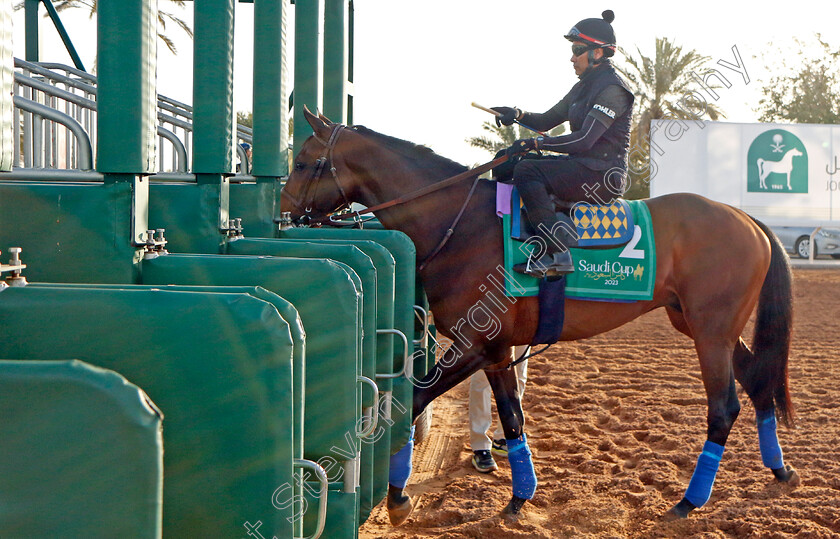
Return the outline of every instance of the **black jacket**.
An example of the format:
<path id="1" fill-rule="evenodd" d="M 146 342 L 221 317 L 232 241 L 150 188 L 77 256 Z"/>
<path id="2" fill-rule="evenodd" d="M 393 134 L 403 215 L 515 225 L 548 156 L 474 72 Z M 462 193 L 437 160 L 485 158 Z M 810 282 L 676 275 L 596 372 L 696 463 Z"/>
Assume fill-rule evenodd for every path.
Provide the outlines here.
<path id="1" fill-rule="evenodd" d="M 540 147 L 547 150 L 567 153 L 583 165 L 592 170 L 606 170 L 616 167 L 626 171 L 630 136 L 632 109 L 634 98 L 633 93 L 609 62 L 604 62 L 588 72 L 576 83 L 565 97 L 545 113 L 525 113 L 520 121 L 524 124 L 544 132 L 566 121 L 570 123 L 571 133 L 555 137 L 546 137 Z"/>

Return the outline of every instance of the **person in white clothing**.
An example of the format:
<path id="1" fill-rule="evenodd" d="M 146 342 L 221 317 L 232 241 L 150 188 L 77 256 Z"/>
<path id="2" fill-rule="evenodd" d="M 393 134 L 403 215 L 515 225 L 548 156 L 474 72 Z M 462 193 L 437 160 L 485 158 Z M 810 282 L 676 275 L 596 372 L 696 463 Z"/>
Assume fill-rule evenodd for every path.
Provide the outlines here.
<path id="1" fill-rule="evenodd" d="M 492 391 L 488 380 L 483 370 L 479 370 L 470 377 L 469 403 L 470 443 L 473 453 L 472 464 L 480 473 L 490 473 L 498 468 L 493 456 L 507 457 L 506 441 L 501 424 L 498 420 L 492 439 L 486 434 L 492 425 L 491 405 Z M 527 377 L 527 359 L 514 367 L 517 379 L 518 397 L 522 398 Z M 514 360 L 529 352 L 530 346 L 514 346 L 513 351 Z"/>

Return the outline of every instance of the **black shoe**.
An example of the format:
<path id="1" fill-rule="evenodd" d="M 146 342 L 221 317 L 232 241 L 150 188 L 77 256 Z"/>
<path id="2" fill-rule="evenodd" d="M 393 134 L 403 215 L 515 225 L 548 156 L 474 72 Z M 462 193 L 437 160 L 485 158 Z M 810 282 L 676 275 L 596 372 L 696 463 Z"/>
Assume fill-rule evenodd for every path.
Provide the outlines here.
<path id="1" fill-rule="evenodd" d="M 497 470 L 497 466 L 489 450 L 478 450 L 474 451 L 474 455 L 471 461 L 473 466 L 481 473 L 489 473 Z"/>
<path id="2" fill-rule="evenodd" d="M 506 441 L 503 437 L 503 439 L 495 440 L 492 442 L 491 453 L 497 456 L 507 458 L 508 454 Z"/>
<path id="3" fill-rule="evenodd" d="M 532 276 L 538 278 L 555 277 L 574 272 L 573 261 L 568 249 L 567 251 L 544 255 L 535 261 L 530 255 L 526 263 L 520 263 L 513 266 L 514 271 Z"/>

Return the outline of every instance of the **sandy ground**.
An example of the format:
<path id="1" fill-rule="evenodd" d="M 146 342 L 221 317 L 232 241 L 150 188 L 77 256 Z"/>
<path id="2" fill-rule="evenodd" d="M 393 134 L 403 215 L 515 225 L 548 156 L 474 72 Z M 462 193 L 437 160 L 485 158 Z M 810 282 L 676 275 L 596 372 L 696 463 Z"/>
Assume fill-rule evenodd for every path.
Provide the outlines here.
<path id="1" fill-rule="evenodd" d="M 516 522 L 504 521 L 497 515 L 510 498 L 510 471 L 506 460 L 499 460 L 499 471 L 484 476 L 471 468 L 467 421 L 467 384 L 460 385 L 436 401 L 433 432 L 415 455 L 415 468 L 407 490 L 415 498 L 416 508 L 409 520 L 397 529 L 390 526 L 383 501 L 360 531 L 360 539 L 434 537 L 440 538 L 679 537 L 840 537 L 840 270 L 795 269 L 795 325 L 790 372 L 792 393 L 798 416 L 796 429 L 780 428 L 779 435 L 786 462 L 796 467 L 803 481 L 798 488 L 780 485 L 761 463 L 752 406 L 741 390 L 742 412 L 730 436 L 710 502 L 682 522 L 662 522 L 659 517 L 682 497 L 705 438 L 705 397 L 692 341 L 672 328 L 663 310 L 655 311 L 630 324 L 596 338 L 552 346 L 546 353 L 530 360 L 530 377 L 523 403 L 539 486 L 536 495 Z"/>

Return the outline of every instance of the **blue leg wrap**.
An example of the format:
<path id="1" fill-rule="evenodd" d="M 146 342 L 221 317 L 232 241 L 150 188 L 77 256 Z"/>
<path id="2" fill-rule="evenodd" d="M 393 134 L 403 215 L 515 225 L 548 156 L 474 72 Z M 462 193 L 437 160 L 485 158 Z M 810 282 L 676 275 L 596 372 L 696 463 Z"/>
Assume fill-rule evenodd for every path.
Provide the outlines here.
<path id="1" fill-rule="evenodd" d="M 784 467 L 783 454 L 777 438 L 777 424 L 774 409 L 762 411 L 756 410 L 756 422 L 758 431 L 759 443 L 763 464 L 769 468 L 776 469 Z"/>
<path id="2" fill-rule="evenodd" d="M 507 440 L 508 457 L 512 473 L 512 485 L 513 495 L 523 499 L 530 499 L 534 496 L 537 485 L 537 479 L 531 457 L 531 452 L 527 444 L 527 439 L 524 433 L 519 438 Z"/>
<path id="3" fill-rule="evenodd" d="M 685 497 L 693 506 L 700 508 L 709 500 L 715 479 L 724 450 L 723 446 L 707 440 L 704 445 L 703 451 L 699 457 L 693 474 L 688 487 L 685 493 Z"/>
<path id="4" fill-rule="evenodd" d="M 393 486 L 401 489 L 405 488 L 412 471 L 412 462 L 414 443 L 414 435 L 415 427 L 412 426 L 410 432 L 409 439 L 405 446 L 396 453 L 390 457 L 389 476 L 389 484 Z"/>

